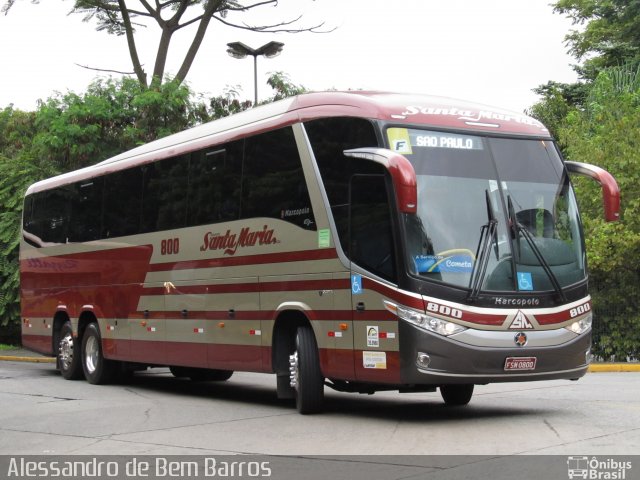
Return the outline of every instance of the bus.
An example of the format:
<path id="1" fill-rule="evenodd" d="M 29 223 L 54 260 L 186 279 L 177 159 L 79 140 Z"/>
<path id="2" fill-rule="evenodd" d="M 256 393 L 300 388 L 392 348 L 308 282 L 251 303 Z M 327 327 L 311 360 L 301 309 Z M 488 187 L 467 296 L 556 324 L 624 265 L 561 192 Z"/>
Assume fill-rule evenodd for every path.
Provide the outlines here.
<path id="1" fill-rule="evenodd" d="M 26 348 L 57 358 L 57 368 L 65 379 L 85 378 L 91 384 L 104 384 L 138 369 L 167 366 L 176 377 L 224 382 L 237 370 L 275 374 L 276 396 L 294 403 L 301 414 L 322 411 L 325 386 L 344 392 L 440 392 L 446 405 L 461 406 L 470 402 L 475 385 L 555 379 L 577 380 L 587 372 L 590 357 L 592 313 L 583 231 L 569 173 L 588 176 L 601 184 L 605 219 L 616 220 L 619 214 L 619 190 L 613 177 L 598 167 L 564 160 L 545 126 L 524 114 L 438 97 L 359 91 L 304 94 L 221 119 L 145 144 L 94 165 L 32 184 L 25 193 L 20 257 L 22 342 Z"/>

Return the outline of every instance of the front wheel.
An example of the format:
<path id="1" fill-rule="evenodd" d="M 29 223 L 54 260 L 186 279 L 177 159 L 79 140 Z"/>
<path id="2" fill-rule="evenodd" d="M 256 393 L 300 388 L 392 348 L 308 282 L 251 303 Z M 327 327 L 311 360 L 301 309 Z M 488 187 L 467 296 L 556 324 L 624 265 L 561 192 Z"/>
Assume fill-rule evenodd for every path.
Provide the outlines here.
<path id="1" fill-rule="evenodd" d="M 295 392 L 296 408 L 302 414 L 316 413 L 322 411 L 324 400 L 324 379 L 320 370 L 318 350 L 315 338 L 312 329 L 308 326 L 298 327 L 296 339 L 296 349 L 290 357 L 290 382 Z"/>
<path id="2" fill-rule="evenodd" d="M 104 358 L 102 350 L 101 337 L 97 323 L 90 323 L 86 328 L 83 336 L 82 345 L 82 365 L 85 377 L 88 382 L 92 384 L 102 384 L 109 383 L 114 377 L 116 372 L 117 364 Z"/>
<path id="3" fill-rule="evenodd" d="M 440 387 L 440 392 L 444 401 L 447 406 L 462 406 L 466 405 L 470 402 L 474 389 L 474 384 L 465 384 L 463 385 L 444 385 Z"/>
<path id="4" fill-rule="evenodd" d="M 60 339 L 57 346 L 57 367 L 64 379 L 71 380 L 76 380 L 82 378 L 83 370 L 82 370 L 80 342 L 78 338 L 74 338 L 72 326 L 70 321 L 66 321 L 62 326 L 59 335 Z"/>

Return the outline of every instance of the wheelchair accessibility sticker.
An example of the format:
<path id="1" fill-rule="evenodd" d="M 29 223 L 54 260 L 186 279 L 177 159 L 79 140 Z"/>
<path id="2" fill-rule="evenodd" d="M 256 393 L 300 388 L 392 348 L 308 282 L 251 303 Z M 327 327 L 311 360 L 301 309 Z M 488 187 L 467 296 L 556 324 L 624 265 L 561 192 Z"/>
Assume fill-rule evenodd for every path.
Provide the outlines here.
<path id="1" fill-rule="evenodd" d="M 518 289 L 522 291 L 533 291 L 533 284 L 532 277 L 531 273 L 527 272 L 517 272 L 518 285 Z"/>
<path id="2" fill-rule="evenodd" d="M 351 276 L 351 278 L 352 294 L 357 295 L 357 294 L 361 294 L 363 290 L 362 287 L 362 279 L 361 275 L 356 274 Z"/>

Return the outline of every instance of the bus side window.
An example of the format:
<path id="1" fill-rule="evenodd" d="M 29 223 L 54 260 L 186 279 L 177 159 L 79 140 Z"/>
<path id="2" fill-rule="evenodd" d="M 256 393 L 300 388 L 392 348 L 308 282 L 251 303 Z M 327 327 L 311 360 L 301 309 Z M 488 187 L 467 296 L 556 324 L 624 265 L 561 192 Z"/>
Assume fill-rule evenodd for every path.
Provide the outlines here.
<path id="1" fill-rule="evenodd" d="M 307 122 L 304 126 L 310 141 L 328 199 L 336 226 L 342 249 L 347 255 L 349 250 L 348 240 L 349 186 L 349 180 L 354 173 L 377 173 L 383 168 L 378 165 L 360 161 L 354 162 L 342 154 L 344 150 L 363 147 L 374 147 L 379 144 L 371 121 L 358 118 L 324 118 Z"/>
<path id="2" fill-rule="evenodd" d="M 67 239 L 67 232 L 69 225 L 70 196 L 70 191 L 69 187 L 59 187 L 54 189 L 34 194 L 31 219 L 28 232 L 39 238 L 42 243 L 66 243 Z"/>
<path id="3" fill-rule="evenodd" d="M 144 173 L 142 203 L 142 233 L 174 229 L 184 227 L 186 223 L 188 192 L 188 177 L 189 155 L 185 155 L 156 162 L 143 167 Z"/>
<path id="4" fill-rule="evenodd" d="M 310 230 L 316 230 L 316 226 L 309 195 L 292 129 L 291 126 L 246 139 L 243 173 L 241 217 L 246 218 L 264 217 L 281 219 Z"/>
<path id="5" fill-rule="evenodd" d="M 137 167 L 105 175 L 104 213 L 102 238 L 110 238 L 137 234 L 140 230 L 142 191 L 142 169 Z"/>
<path id="6" fill-rule="evenodd" d="M 350 187 L 350 257 L 352 262 L 385 279 L 396 282 L 395 249 L 393 239 L 390 203 L 387 193 L 385 175 L 355 175 L 351 178 Z"/>
<path id="7" fill-rule="evenodd" d="M 100 238 L 102 214 L 103 177 L 98 177 L 81 181 L 69 186 L 71 193 L 71 220 L 69 226 L 67 237 L 69 242 L 80 242 L 96 240 Z"/>
<path id="8" fill-rule="evenodd" d="M 192 153 L 190 162 L 189 181 L 189 197 L 188 226 L 236 220 L 239 216 L 243 141 L 238 141 L 225 145 L 221 145 Z"/>

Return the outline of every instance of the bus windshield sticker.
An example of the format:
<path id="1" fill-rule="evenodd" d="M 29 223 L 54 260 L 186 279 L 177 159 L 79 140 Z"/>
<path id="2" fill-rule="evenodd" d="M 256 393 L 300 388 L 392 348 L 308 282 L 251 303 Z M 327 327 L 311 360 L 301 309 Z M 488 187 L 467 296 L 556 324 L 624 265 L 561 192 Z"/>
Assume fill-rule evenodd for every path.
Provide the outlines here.
<path id="1" fill-rule="evenodd" d="M 418 255 L 414 256 L 414 260 L 417 273 L 424 273 L 453 272 L 460 273 L 468 273 L 472 271 L 473 267 L 473 260 L 469 255 L 461 254 L 447 256 L 443 255 Z"/>
<path id="2" fill-rule="evenodd" d="M 530 291 L 534 290 L 532 276 L 531 272 L 517 272 L 518 285 L 518 289 L 522 291 Z"/>
<path id="3" fill-rule="evenodd" d="M 330 247 L 330 230 L 328 229 L 319 229 L 318 232 L 318 247 L 321 248 L 326 248 Z"/>
<path id="4" fill-rule="evenodd" d="M 411 155 L 412 153 L 411 142 L 408 130 L 405 128 L 390 128 L 386 130 L 391 150 L 403 154 Z"/>
<path id="5" fill-rule="evenodd" d="M 366 369 L 387 369 L 386 352 L 382 352 L 376 351 L 375 352 L 363 351 L 363 367 Z"/>

